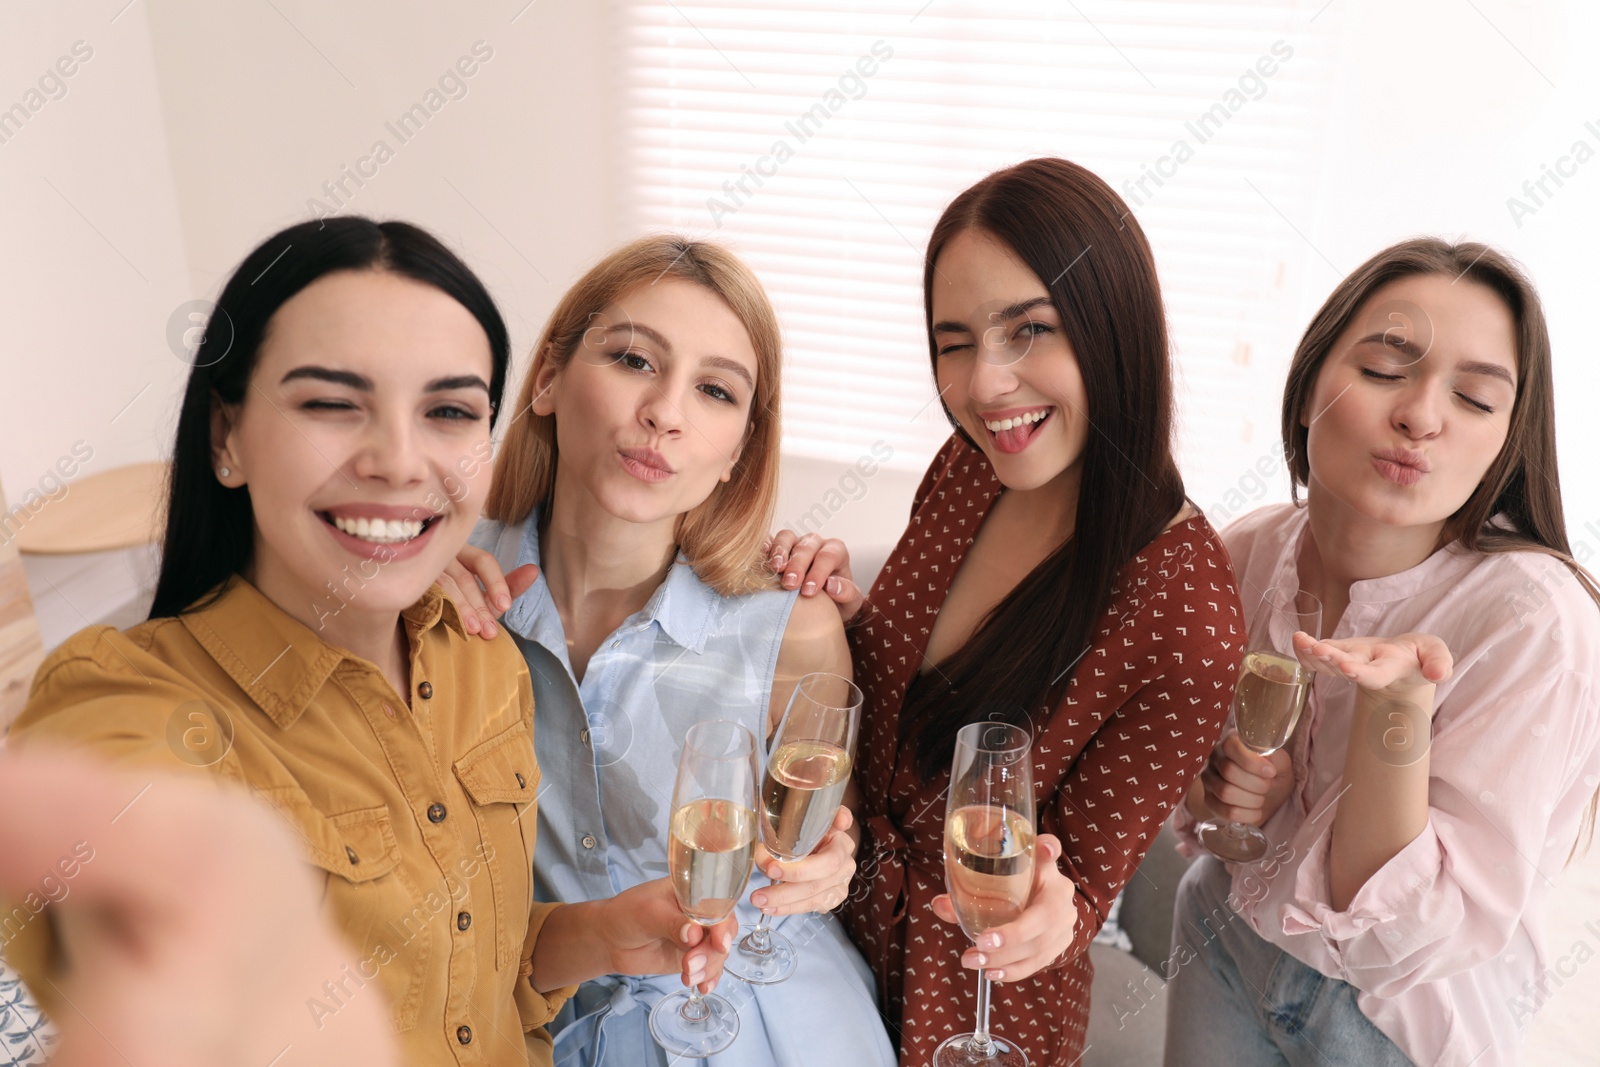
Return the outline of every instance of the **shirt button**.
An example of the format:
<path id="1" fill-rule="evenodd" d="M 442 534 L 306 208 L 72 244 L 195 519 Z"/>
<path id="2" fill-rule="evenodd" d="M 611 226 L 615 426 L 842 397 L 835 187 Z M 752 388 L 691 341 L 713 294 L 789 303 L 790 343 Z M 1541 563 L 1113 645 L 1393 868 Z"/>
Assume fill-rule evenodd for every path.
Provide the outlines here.
<path id="1" fill-rule="evenodd" d="M 590 740 L 590 731 L 586 728 L 580 731 L 580 741 L 587 746 Z"/>
<path id="2" fill-rule="evenodd" d="M 352 847 L 346 846 L 345 850 L 349 862 L 353 865 L 359 864 L 359 857 Z"/>
<path id="3" fill-rule="evenodd" d="M 596 847 L 597 841 L 593 835 L 585 835 L 581 840 L 581 844 L 586 849 L 592 849 Z"/>
<path id="4" fill-rule="evenodd" d="M 424 681 L 418 685 L 418 694 L 421 698 L 426 700 L 431 698 L 433 694 L 433 688 L 430 682 Z"/>
<path id="5" fill-rule="evenodd" d="M 461 1045 L 467 1045 L 471 1043 L 472 1039 L 472 1032 L 470 1026 L 463 1025 L 457 1028 L 456 1034 L 458 1041 Z"/>
<path id="6" fill-rule="evenodd" d="M 447 812 L 445 806 L 436 802 L 427 809 L 427 816 L 432 823 L 441 823 L 446 818 Z"/>
<path id="7" fill-rule="evenodd" d="M 470 927 L 472 920 L 470 913 L 462 910 L 457 917 L 457 926 L 459 931 L 466 931 Z"/>
<path id="8" fill-rule="evenodd" d="M 519 788 L 526 789 L 526 781 L 522 773 L 516 771 L 515 776 L 517 783 L 518 781 Z"/>

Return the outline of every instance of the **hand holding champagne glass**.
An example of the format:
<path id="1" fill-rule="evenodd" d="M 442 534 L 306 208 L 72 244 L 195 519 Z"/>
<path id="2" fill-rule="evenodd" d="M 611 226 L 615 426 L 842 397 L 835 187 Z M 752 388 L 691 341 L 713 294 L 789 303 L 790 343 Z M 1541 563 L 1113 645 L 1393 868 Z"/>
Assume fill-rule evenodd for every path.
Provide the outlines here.
<path id="1" fill-rule="evenodd" d="M 848 678 L 820 672 L 806 675 L 797 684 L 772 743 L 760 796 L 759 820 L 762 843 L 779 860 L 796 861 L 812 853 L 833 824 L 850 776 L 863 696 Z M 739 943 L 726 968 L 742 980 L 755 984 L 772 984 L 786 980 L 796 968 L 796 949 L 786 936 L 772 931 L 766 914 Z"/>
<path id="2" fill-rule="evenodd" d="M 957 734 L 945 820 L 945 864 L 947 888 L 962 931 L 975 941 L 987 931 L 1018 919 L 1028 904 L 1034 880 L 1035 823 L 1029 736 L 1023 729 L 1009 724 L 986 721 L 967 725 Z M 973 1032 L 953 1036 L 940 1045 L 934 1055 L 934 1067 L 1029 1067 L 1025 1051 L 988 1031 L 990 984 L 986 971 L 978 970 L 977 1029 Z"/>
<path id="3" fill-rule="evenodd" d="M 1314 635 L 1321 633 L 1321 605 L 1315 596 L 1292 587 L 1272 587 L 1266 590 L 1247 643 L 1230 715 L 1241 743 L 1260 756 L 1269 756 L 1285 745 L 1301 716 L 1311 688 L 1312 673 L 1299 662 L 1292 639 L 1297 630 Z M 1213 819 L 1199 823 L 1195 829 L 1199 840 L 1211 853 L 1230 863 L 1252 863 L 1264 857 L 1270 844 L 1259 828 L 1238 822 Z"/>
<path id="4" fill-rule="evenodd" d="M 687 733 L 674 790 L 669 837 L 669 871 L 678 902 L 687 917 L 704 926 L 714 926 L 730 914 L 748 882 L 757 830 L 754 809 L 757 747 L 749 730 L 737 723 L 717 719 L 695 724 Z M 658 1043 L 677 1056 L 706 1057 L 729 1047 L 739 1030 L 737 1011 L 726 998 L 691 987 L 662 999 L 650 1013 L 650 1030 Z"/>

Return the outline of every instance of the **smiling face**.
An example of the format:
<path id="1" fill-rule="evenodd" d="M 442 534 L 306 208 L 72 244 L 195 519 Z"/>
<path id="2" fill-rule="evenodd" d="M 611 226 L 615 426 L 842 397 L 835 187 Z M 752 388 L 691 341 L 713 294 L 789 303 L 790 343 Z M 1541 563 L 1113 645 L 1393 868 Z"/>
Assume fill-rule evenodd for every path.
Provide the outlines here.
<path id="1" fill-rule="evenodd" d="M 463 546 L 479 516 L 490 481 L 489 399 L 492 359 L 484 330 L 463 306 L 436 288 L 385 271 L 343 271 L 325 276 L 301 290 L 273 315 L 242 404 L 213 412 L 214 462 L 225 485 L 248 488 L 255 525 L 253 560 L 245 576 L 288 613 L 312 624 L 347 605 L 364 612 L 398 612 L 416 602 Z"/>
<path id="2" fill-rule="evenodd" d="M 559 459 L 555 490 L 557 501 L 574 500 L 580 508 L 591 502 L 613 518 L 641 524 L 674 521 L 706 500 L 720 483 L 728 480 L 745 442 L 757 374 L 757 357 L 744 323 L 719 296 L 695 282 L 674 276 L 631 290 L 592 317 L 575 353 L 562 367 L 543 360 L 537 372 L 534 414 L 554 416 Z"/>
<path id="3" fill-rule="evenodd" d="M 1471 496 L 1506 442 L 1518 377 L 1516 327 L 1511 311 L 1497 294 L 1479 283 L 1428 273 L 1401 278 L 1375 291 L 1337 338 L 1323 364 L 1300 421 L 1308 428 L 1309 500 L 1312 507 L 1336 508 L 1389 527 L 1440 527 Z"/>
<path id="4" fill-rule="evenodd" d="M 1003 485 L 1012 490 L 1031 490 L 1057 481 L 1075 491 L 1089 426 L 1085 389 L 1077 360 L 1043 281 L 1005 244 L 984 231 L 969 228 L 953 237 L 938 254 L 930 295 L 936 360 L 936 382 L 945 405 L 985 454 Z"/>

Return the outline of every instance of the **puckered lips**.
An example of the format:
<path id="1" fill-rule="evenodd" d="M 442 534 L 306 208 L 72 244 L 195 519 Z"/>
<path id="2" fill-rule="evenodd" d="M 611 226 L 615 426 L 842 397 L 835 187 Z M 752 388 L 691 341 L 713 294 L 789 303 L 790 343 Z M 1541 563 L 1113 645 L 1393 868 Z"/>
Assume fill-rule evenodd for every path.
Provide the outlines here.
<path id="1" fill-rule="evenodd" d="M 1016 407 L 979 413 L 979 418 L 997 449 L 1003 453 L 1012 454 L 1023 452 L 1048 423 L 1055 411 L 1054 405 L 1035 405 L 1030 407 Z"/>
<path id="2" fill-rule="evenodd" d="M 444 517 L 443 513 L 418 505 L 393 505 L 370 503 L 353 503 L 333 506 L 315 511 L 336 542 L 348 551 L 363 558 L 394 562 L 410 558 L 421 552 Z"/>
<path id="3" fill-rule="evenodd" d="M 1403 487 L 1415 486 L 1432 469 L 1431 464 L 1423 452 L 1401 448 L 1390 448 L 1374 452 L 1372 462 L 1378 473 L 1386 479 Z"/>
<path id="4" fill-rule="evenodd" d="M 629 474 L 641 481 L 648 483 L 659 483 L 671 477 L 675 472 L 662 454 L 652 448 L 622 448 L 617 451 L 620 464 Z"/>

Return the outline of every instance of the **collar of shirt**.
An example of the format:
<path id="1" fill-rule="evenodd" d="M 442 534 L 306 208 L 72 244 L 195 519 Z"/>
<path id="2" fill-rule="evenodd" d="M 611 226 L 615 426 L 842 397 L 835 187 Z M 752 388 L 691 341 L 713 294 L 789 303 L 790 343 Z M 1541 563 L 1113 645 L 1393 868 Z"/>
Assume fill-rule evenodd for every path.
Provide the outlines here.
<path id="1" fill-rule="evenodd" d="M 180 621 L 203 648 L 282 730 L 292 726 L 340 663 L 346 660 L 366 664 L 365 660 L 332 645 L 281 608 L 240 575 L 230 577 L 220 594 L 205 608 L 180 616 Z M 442 622 L 465 638 L 465 631 L 454 604 L 435 584 L 401 616 L 413 641 Z M 270 660 L 267 667 L 259 671 L 248 665 Z"/>
<path id="2" fill-rule="evenodd" d="M 1355 604 L 1385 604 L 1409 598 L 1421 592 L 1457 578 L 1471 567 L 1474 555 L 1457 540 L 1435 551 L 1417 565 L 1394 574 L 1353 582 L 1350 588 L 1350 603 Z M 1282 543 L 1282 549 L 1273 573 L 1273 584 L 1282 587 L 1298 587 L 1297 561 L 1304 538 L 1310 536 L 1309 508 L 1302 505 L 1296 508 L 1293 523 Z M 1246 602 L 1246 618 L 1254 617 L 1255 604 L 1249 603 L 1250 593 L 1260 596 L 1261 590 L 1240 591 Z"/>
<path id="3" fill-rule="evenodd" d="M 696 575 L 686 560 L 680 556 L 642 609 L 623 623 L 618 631 L 641 631 L 656 623 L 666 636 L 681 647 L 696 654 L 702 654 L 721 598 Z M 506 628 L 528 640 L 536 641 L 565 658 L 566 643 L 542 568 L 541 573 L 532 586 L 512 604 L 502 620 Z M 524 523 L 522 537 L 514 566 L 540 563 L 538 532 L 540 511 L 536 508 Z"/>

